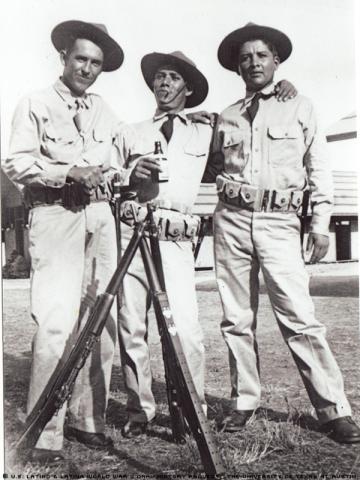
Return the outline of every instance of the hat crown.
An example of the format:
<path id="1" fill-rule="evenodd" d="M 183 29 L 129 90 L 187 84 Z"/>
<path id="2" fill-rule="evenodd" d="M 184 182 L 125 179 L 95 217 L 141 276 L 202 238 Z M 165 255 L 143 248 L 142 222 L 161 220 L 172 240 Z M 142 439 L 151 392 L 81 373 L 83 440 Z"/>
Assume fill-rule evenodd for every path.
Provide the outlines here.
<path id="1" fill-rule="evenodd" d="M 188 58 L 183 52 L 179 51 L 175 51 L 168 54 L 167 55 L 174 57 L 187 63 L 193 66 L 194 67 L 196 67 L 195 63 Z"/>
<path id="2" fill-rule="evenodd" d="M 104 24 L 89 22 L 92 25 L 97 28 L 101 30 L 105 33 L 108 34 L 108 31 L 105 25 Z"/>

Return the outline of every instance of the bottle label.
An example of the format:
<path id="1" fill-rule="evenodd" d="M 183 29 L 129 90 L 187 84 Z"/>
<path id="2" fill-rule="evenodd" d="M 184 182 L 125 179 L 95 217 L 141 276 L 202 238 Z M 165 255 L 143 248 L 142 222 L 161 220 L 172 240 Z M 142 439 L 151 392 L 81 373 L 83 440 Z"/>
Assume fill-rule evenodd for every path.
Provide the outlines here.
<path id="1" fill-rule="evenodd" d="M 162 171 L 159 171 L 158 174 L 158 181 L 161 182 L 165 182 L 169 181 L 169 176 L 168 161 L 166 157 L 159 157 L 159 164 Z"/>

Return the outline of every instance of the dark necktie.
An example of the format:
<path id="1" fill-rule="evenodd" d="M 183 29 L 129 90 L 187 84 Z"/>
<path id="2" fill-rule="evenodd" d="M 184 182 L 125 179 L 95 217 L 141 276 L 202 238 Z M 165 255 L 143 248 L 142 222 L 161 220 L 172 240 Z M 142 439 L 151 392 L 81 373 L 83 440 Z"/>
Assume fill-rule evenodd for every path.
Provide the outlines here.
<path id="1" fill-rule="evenodd" d="M 169 142 L 171 138 L 173 131 L 173 126 L 174 118 L 177 116 L 174 114 L 168 114 L 167 116 L 168 118 L 167 119 L 162 125 L 160 129 L 160 130 L 163 134 L 167 142 Z"/>
<path id="2" fill-rule="evenodd" d="M 246 109 L 248 114 L 250 118 L 250 122 L 252 123 L 258 111 L 259 105 L 259 99 L 262 95 L 261 92 L 257 92 L 252 99 L 251 103 Z"/>
<path id="3" fill-rule="evenodd" d="M 250 118 L 251 124 L 252 124 L 255 117 L 258 111 L 259 107 L 259 99 L 261 98 L 265 100 L 269 98 L 274 95 L 274 92 L 273 92 L 269 94 L 265 94 L 261 92 L 257 92 L 252 99 L 251 103 L 247 109 L 246 109 Z"/>

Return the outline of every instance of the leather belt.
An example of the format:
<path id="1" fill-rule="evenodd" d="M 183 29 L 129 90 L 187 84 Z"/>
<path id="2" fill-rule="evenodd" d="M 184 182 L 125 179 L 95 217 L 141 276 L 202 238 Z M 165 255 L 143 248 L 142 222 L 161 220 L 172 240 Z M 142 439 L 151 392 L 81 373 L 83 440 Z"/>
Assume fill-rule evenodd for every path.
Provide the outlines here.
<path id="1" fill-rule="evenodd" d="M 154 212 L 154 220 L 158 228 L 159 240 L 174 241 L 191 241 L 198 235 L 200 224 L 200 217 L 193 215 L 189 215 L 181 213 L 178 211 L 161 208 L 157 208 Z M 136 221 L 143 221 L 147 214 L 147 208 L 134 201 L 130 200 L 122 203 L 121 206 L 121 221 L 132 227 Z"/>
<path id="2" fill-rule="evenodd" d="M 220 175 L 217 177 L 216 182 L 219 199 L 226 204 L 256 212 L 297 212 L 301 207 L 303 199 L 304 191 L 276 190 L 270 190 L 264 189 L 225 178 Z"/>
<path id="3" fill-rule="evenodd" d="M 60 205 L 66 208 L 71 208 L 85 206 L 94 202 L 107 201 L 109 197 L 104 188 L 100 187 L 95 188 L 91 195 L 87 195 L 80 184 L 73 183 L 71 184 L 65 184 L 62 188 L 42 187 L 26 187 L 24 193 L 24 200 L 27 207 L 32 208 L 37 206 L 54 205 Z"/>

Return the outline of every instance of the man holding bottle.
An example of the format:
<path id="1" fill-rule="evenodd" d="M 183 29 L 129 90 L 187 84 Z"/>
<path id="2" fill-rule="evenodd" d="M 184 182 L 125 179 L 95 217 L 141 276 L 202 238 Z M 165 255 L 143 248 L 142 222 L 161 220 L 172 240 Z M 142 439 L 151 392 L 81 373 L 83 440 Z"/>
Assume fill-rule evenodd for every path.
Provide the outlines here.
<path id="1" fill-rule="evenodd" d="M 199 219 L 191 215 L 191 210 L 196 198 L 207 160 L 212 133 L 212 126 L 200 123 L 192 123 L 185 114 L 184 108 L 197 106 L 206 98 L 208 91 L 208 82 L 192 61 L 179 51 L 170 54 L 152 53 L 143 57 L 141 64 L 142 73 L 147 84 L 154 93 L 157 107 L 154 117 L 132 126 L 124 126 L 118 137 L 120 164 L 129 170 L 129 188 L 138 195 L 136 201 L 124 202 L 122 211 L 124 220 L 130 225 L 134 222 L 133 207 L 140 218 L 145 215 L 147 202 L 151 201 L 156 204 L 155 218 L 160 227 L 160 246 L 167 292 L 178 334 L 199 396 L 205 408 L 204 389 L 204 369 L 205 365 L 203 335 L 199 322 L 195 286 L 194 260 L 191 241 L 197 233 Z M 151 388 L 150 356 L 147 341 L 147 316 L 150 305 L 150 293 L 140 253 L 135 257 L 124 280 L 123 289 L 123 304 L 120 312 L 119 333 L 123 371 L 128 395 L 128 420 L 122 430 L 124 437 L 132 437 L 145 432 L 147 425 L 155 416 L 155 403 Z M 125 248 L 132 234 L 132 228 L 122 223 L 122 247 Z"/>

